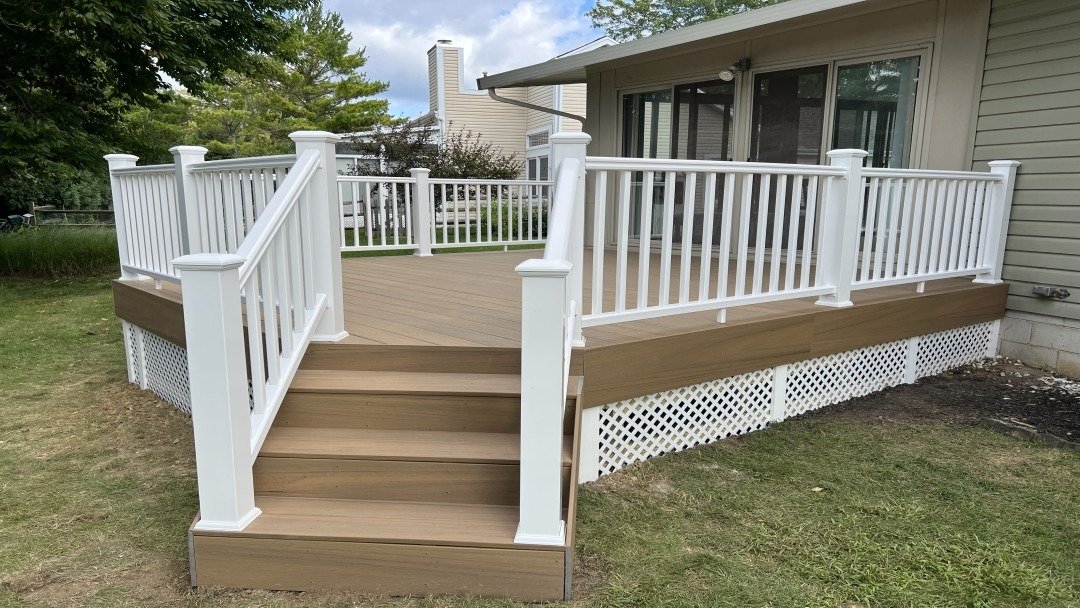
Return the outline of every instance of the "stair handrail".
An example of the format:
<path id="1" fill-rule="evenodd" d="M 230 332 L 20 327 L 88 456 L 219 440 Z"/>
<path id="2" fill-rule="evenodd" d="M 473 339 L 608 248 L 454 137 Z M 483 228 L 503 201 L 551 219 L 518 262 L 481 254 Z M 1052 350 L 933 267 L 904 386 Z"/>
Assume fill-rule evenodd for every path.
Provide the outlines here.
<path id="1" fill-rule="evenodd" d="M 321 132 L 298 132 L 291 135 L 298 147 L 294 164 L 234 253 L 199 253 L 182 256 L 172 263 L 180 272 L 201 517 L 194 527 L 200 530 L 241 531 L 261 513 L 255 505 L 252 466 L 309 343 L 343 338 L 339 244 L 331 227 L 338 210 L 328 195 L 336 183 L 333 170 L 335 135 Z"/>
<path id="2" fill-rule="evenodd" d="M 562 462 L 564 418 L 573 345 L 581 342 L 580 321 L 583 265 L 585 152 L 590 138 L 584 134 L 558 133 L 551 138 L 556 174 L 549 219 L 547 240 L 542 257 L 524 261 L 515 268 L 522 280 L 521 405 L 519 521 L 514 543 L 562 546 L 566 541 L 562 499 Z"/>

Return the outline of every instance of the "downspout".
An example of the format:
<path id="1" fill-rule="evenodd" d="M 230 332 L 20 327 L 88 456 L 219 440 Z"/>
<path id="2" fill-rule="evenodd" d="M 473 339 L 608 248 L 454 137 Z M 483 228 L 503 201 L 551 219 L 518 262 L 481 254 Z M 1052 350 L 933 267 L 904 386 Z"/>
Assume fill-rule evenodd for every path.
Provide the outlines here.
<path id="1" fill-rule="evenodd" d="M 496 93 L 494 88 L 487 89 L 489 97 L 497 101 L 558 116 L 572 119 L 580 122 L 584 129 L 585 117 L 566 112 L 529 103 L 500 96 Z"/>

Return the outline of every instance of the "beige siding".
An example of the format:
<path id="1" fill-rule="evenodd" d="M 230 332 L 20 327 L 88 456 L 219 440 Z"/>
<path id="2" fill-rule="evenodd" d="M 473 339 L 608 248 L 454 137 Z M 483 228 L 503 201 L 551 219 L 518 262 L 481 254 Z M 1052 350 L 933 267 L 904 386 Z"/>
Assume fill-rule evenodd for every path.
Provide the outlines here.
<path id="1" fill-rule="evenodd" d="M 561 91 L 562 101 L 560 109 L 566 112 L 582 116 L 586 116 L 587 94 L 587 84 L 571 84 L 561 86 Z M 562 131 L 574 132 L 582 130 L 582 125 L 576 120 L 564 118 L 560 120 Z"/>
<path id="2" fill-rule="evenodd" d="M 437 56 L 437 47 L 433 47 L 428 53 L 429 98 L 429 111 L 438 111 L 438 79 Z"/>
<path id="3" fill-rule="evenodd" d="M 509 154 L 515 154 L 524 162 L 524 136 L 525 110 L 521 108 L 490 99 L 486 93 L 475 91 L 475 83 L 460 83 L 460 48 L 443 47 L 443 64 L 445 99 L 444 120 L 449 131 L 472 131 Z M 518 99 L 524 99 L 524 92 L 518 89 L 499 90 L 502 96 Z"/>
<path id="4" fill-rule="evenodd" d="M 549 108 L 553 107 L 554 98 L 553 94 L 554 86 L 548 86 L 526 87 L 525 101 L 532 104 Z M 527 131 L 531 131 L 535 129 L 546 128 L 550 130 L 553 122 L 553 116 L 547 113 L 530 109 L 526 111 L 526 123 L 525 127 Z"/>
<path id="5" fill-rule="evenodd" d="M 1013 159 L 1023 163 L 1019 171 L 1003 275 L 1010 286 L 1009 309 L 1080 319 L 1080 4 L 1073 0 L 997 0 L 993 1 L 982 91 L 976 129 L 973 166 L 984 170 L 986 160 Z M 1074 295 L 1063 302 L 1030 296 L 1033 283 L 1068 287 Z"/>

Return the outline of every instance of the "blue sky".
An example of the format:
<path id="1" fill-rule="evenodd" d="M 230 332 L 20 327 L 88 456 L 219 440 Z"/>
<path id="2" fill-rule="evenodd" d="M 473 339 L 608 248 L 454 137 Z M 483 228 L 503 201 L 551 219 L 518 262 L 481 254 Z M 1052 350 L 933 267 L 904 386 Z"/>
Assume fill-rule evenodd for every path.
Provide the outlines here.
<path id="1" fill-rule="evenodd" d="M 465 47 L 466 77 L 471 82 L 484 71 L 494 73 L 542 61 L 599 37 L 602 33 L 592 28 L 584 12 L 593 5 L 593 0 L 470 0 L 466 2 L 439 0 L 324 0 L 325 7 L 341 14 L 357 48 L 366 46 L 368 61 L 365 70 L 369 78 L 390 81 L 391 112 L 397 116 L 414 117 L 428 111 L 426 52 L 438 39 L 452 39 L 455 45 Z"/>

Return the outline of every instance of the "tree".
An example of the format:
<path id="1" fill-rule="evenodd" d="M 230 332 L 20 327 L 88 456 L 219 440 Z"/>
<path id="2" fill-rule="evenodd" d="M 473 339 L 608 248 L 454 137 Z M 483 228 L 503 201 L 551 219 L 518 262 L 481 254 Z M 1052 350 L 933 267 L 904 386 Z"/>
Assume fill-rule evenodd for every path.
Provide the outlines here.
<path id="1" fill-rule="evenodd" d="M 346 31 L 340 14 L 324 12 L 321 0 L 315 0 L 309 7 L 288 16 L 288 32 L 280 56 L 252 56 L 253 68 L 246 74 L 230 73 L 225 84 L 206 86 L 194 115 L 199 143 L 210 149 L 209 157 L 233 157 L 287 152 L 293 146 L 286 135 L 295 130 L 322 130 L 334 132 L 357 132 L 392 123 L 387 99 L 372 98 L 386 91 L 389 85 L 385 82 L 368 80 L 360 70 L 367 62 L 364 49 L 350 51 L 352 36 Z"/>
<path id="2" fill-rule="evenodd" d="M 101 155 L 116 137 L 119 118 L 129 108 L 147 104 L 165 87 L 165 74 L 195 93 L 230 71 L 246 72 L 251 53 L 276 54 L 289 33 L 283 12 L 307 7 L 309 0 L 73 0 L 0 0 L 0 136 L 0 205 L 31 184 L 48 182 L 50 173 L 78 170 L 102 171 Z"/>
<path id="3" fill-rule="evenodd" d="M 605 30 L 608 36 L 621 42 L 724 17 L 773 4 L 784 0 L 597 0 L 596 5 L 585 14 L 591 18 L 594 27 Z"/>

